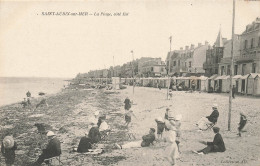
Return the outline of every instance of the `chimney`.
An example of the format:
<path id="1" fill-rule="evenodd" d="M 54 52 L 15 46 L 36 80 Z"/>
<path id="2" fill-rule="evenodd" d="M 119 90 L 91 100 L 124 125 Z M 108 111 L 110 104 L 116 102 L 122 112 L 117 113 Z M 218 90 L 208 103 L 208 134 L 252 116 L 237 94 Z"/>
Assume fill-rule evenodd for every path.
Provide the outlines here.
<path id="1" fill-rule="evenodd" d="M 202 43 L 198 43 L 198 47 L 202 46 Z"/>
<path id="2" fill-rule="evenodd" d="M 180 47 L 180 50 L 183 50 L 183 47 Z"/>
<path id="3" fill-rule="evenodd" d="M 194 49 L 194 44 L 191 44 L 190 49 Z"/>
<path id="4" fill-rule="evenodd" d="M 189 46 L 185 46 L 185 50 L 188 50 L 189 48 Z"/>
<path id="5" fill-rule="evenodd" d="M 208 45 L 208 41 L 205 41 L 205 45 Z"/>

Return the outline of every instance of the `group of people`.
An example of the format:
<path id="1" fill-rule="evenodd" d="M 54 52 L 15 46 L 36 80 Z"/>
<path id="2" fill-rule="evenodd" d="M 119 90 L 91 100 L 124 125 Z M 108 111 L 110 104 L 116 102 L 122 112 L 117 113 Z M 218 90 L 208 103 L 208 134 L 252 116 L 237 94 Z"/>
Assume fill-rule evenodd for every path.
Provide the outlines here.
<path id="1" fill-rule="evenodd" d="M 81 138 L 77 148 L 73 148 L 73 152 L 74 151 L 81 153 L 92 151 L 93 145 L 101 141 L 102 137 L 102 135 L 106 135 L 110 131 L 110 127 L 106 122 L 106 116 L 102 115 L 99 115 L 99 111 L 95 111 L 94 117 L 90 118 L 90 124 L 88 127 L 89 129 L 85 132 L 85 136 Z M 36 161 L 31 165 L 34 166 L 40 166 L 44 161 L 47 165 L 48 163 L 50 158 L 58 156 L 62 155 L 61 154 L 61 144 L 60 140 L 56 137 L 56 134 L 52 131 L 48 131 L 47 133 L 48 143 L 45 149 L 43 149 L 41 154 Z M 14 140 L 14 138 L 10 135 L 6 135 L 2 142 L 1 151 L 3 155 L 5 158 L 6 165 L 9 166 L 13 165 L 15 160 L 15 150 L 17 150 L 17 144 Z"/>
<path id="2" fill-rule="evenodd" d="M 175 115 L 175 112 L 169 108 L 166 108 L 166 111 L 164 115 L 164 119 L 161 117 L 156 118 L 155 121 L 157 124 L 157 136 L 158 140 L 163 140 L 168 143 L 165 149 L 165 155 L 168 162 L 172 165 L 176 165 L 176 160 L 179 156 L 180 152 L 181 124 L 182 114 Z M 73 151 L 83 153 L 92 151 L 93 145 L 101 141 L 103 135 L 107 135 L 111 131 L 110 127 L 106 122 L 106 115 L 100 115 L 98 110 L 94 113 L 94 117 L 90 118 L 89 130 L 86 131 L 84 136 L 81 138 L 77 148 L 73 148 Z M 212 113 L 208 116 L 201 118 L 196 125 L 200 130 L 206 130 L 212 128 L 215 135 L 213 142 L 200 141 L 200 143 L 207 145 L 204 149 L 192 152 L 199 154 L 206 154 L 212 152 L 223 152 L 226 150 L 224 142 L 222 137 L 219 132 L 221 128 L 214 126 L 217 122 L 219 116 L 218 105 L 213 103 L 212 109 Z M 61 155 L 61 144 L 55 133 L 52 131 L 48 131 L 47 136 L 49 141 L 45 149 L 43 149 L 42 153 L 37 160 L 32 166 L 38 166 L 45 162 L 49 162 L 46 159 Z M 14 140 L 12 136 L 9 135 L 4 138 L 2 142 L 1 151 L 4 157 L 5 157 L 6 165 L 9 166 L 13 164 L 15 160 L 15 151 L 17 148 L 17 144 Z M 156 139 L 155 135 L 156 131 L 154 128 L 150 128 L 149 133 L 143 136 L 141 140 L 136 141 L 127 143 L 122 145 L 116 143 L 115 146 L 120 149 L 143 147 L 147 147 L 154 143 Z M 135 116 L 131 110 L 131 105 L 132 103 L 128 97 L 124 100 L 125 116 L 125 120 L 127 128 L 131 120 L 131 115 Z M 244 112 L 240 112 L 240 121 L 238 129 L 239 132 L 238 135 L 241 136 L 241 132 L 247 122 L 247 119 Z"/>

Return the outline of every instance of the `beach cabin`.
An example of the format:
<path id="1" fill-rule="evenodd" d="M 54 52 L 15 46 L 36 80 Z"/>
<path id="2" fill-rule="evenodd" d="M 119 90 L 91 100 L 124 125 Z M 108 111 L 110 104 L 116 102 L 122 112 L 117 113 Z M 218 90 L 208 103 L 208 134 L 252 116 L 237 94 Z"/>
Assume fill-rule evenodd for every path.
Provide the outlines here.
<path id="1" fill-rule="evenodd" d="M 240 77 L 238 81 L 238 92 L 242 94 L 247 94 L 247 83 L 249 75 L 250 74 L 246 74 L 246 75 Z"/>
<path id="2" fill-rule="evenodd" d="M 230 91 L 230 76 L 224 75 L 223 75 L 219 81 L 221 81 L 221 92 L 222 92 L 226 93 Z"/>
<path id="3" fill-rule="evenodd" d="M 260 95 L 260 74 L 258 73 L 251 73 L 248 78 L 247 89 L 247 94 L 251 95 L 258 96 Z"/>
<path id="4" fill-rule="evenodd" d="M 212 76 L 208 78 L 208 91 L 214 90 L 212 91 L 214 91 L 216 81 L 215 80 L 216 76 L 217 78 L 218 76 L 219 75 L 216 74 L 212 75 Z M 211 90 L 211 88 L 212 88 L 212 89 Z"/>
<path id="5" fill-rule="evenodd" d="M 199 82 L 200 80 L 199 89 L 201 91 L 208 91 L 208 77 L 203 76 L 199 76 L 201 77 L 198 77 Z"/>
<path id="6" fill-rule="evenodd" d="M 112 81 L 113 89 L 117 90 L 120 89 L 120 78 L 118 77 L 112 77 Z"/>
<path id="7" fill-rule="evenodd" d="M 196 76 L 190 76 L 189 78 L 188 76 L 189 84 L 188 88 L 192 88 L 192 82 L 194 82 L 195 86 L 195 90 L 198 90 L 199 88 L 198 83 L 197 79 L 198 80 Z"/>

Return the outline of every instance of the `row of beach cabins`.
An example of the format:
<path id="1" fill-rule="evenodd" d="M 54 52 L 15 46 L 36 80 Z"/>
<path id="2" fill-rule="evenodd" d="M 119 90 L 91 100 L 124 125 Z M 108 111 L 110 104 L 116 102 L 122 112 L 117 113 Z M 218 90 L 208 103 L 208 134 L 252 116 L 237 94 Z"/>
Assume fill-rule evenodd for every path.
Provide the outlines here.
<path id="1" fill-rule="evenodd" d="M 186 77 L 173 77 L 167 78 L 169 77 L 156 78 L 152 77 L 146 78 L 134 78 L 135 82 L 135 86 L 151 87 L 158 88 L 167 88 L 169 84 L 169 81 L 171 81 L 170 87 L 173 89 L 182 90 L 188 90 L 192 89 L 198 91 L 210 92 L 223 93 L 228 93 L 230 88 L 230 76 L 226 75 L 220 76 L 216 74 L 209 77 L 202 76 L 198 77 L 194 76 Z M 260 96 L 260 73 L 252 73 L 245 75 L 236 75 L 232 77 L 232 83 L 236 88 L 236 93 L 244 95 Z M 106 84 L 122 85 L 133 85 L 133 78 L 125 78 L 114 77 L 110 78 L 93 78 L 85 80 L 87 82 L 89 81 Z"/>

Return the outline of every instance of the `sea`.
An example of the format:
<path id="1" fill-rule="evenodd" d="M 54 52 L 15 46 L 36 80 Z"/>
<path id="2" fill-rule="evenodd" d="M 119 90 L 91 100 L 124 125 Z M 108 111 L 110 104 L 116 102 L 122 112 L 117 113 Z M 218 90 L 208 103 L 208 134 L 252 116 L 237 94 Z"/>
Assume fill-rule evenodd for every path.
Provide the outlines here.
<path id="1" fill-rule="evenodd" d="M 31 92 L 31 96 L 35 98 L 39 97 L 39 92 L 43 92 L 47 95 L 49 94 L 53 94 L 59 92 L 63 88 L 69 84 L 68 80 L 72 79 L 70 78 L 53 78 L 33 77 L 0 77 L 0 106 L 2 106 L 6 105 L 23 101 L 24 98 L 26 98 L 26 94 L 29 90 Z"/>

